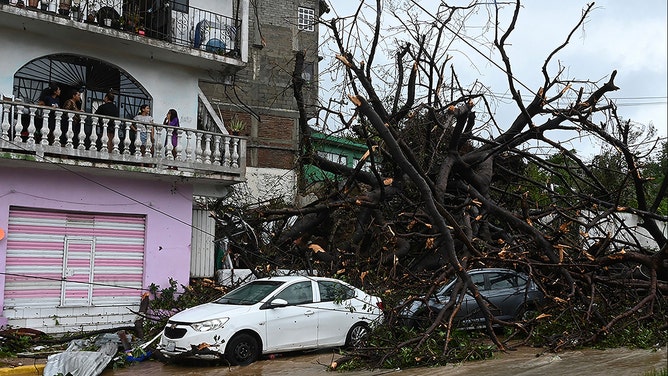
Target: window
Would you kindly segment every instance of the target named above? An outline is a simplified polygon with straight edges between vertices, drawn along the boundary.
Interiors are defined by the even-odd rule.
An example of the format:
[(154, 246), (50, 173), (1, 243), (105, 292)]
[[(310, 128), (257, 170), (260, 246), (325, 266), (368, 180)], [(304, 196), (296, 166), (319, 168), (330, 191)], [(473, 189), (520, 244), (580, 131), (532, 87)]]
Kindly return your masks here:
[(514, 274), (504, 273), (493, 273), (489, 275), (490, 281), (490, 290), (498, 290), (517, 287), (517, 279)]
[(318, 284), (320, 292), (320, 302), (331, 301), (338, 302), (351, 299), (355, 297), (355, 291), (349, 287), (345, 285), (336, 282), (324, 281), (319, 281)]
[(296, 283), (288, 287), (280, 293), (276, 295), (276, 298), (286, 300), (290, 305), (294, 305), (307, 303), (311, 303), (313, 300), (313, 295), (311, 287), (311, 281), (303, 282)]
[(298, 7), (298, 29), (305, 31), (315, 31), (315, 13), (314, 9), (308, 8)]
[(334, 153), (330, 152), (318, 151), (318, 155), (332, 162), (341, 164), (347, 166), (347, 156)]
[(308, 83), (312, 82), (313, 78), (314, 68), (314, 64), (311, 62), (305, 62), (301, 77), (303, 78), (306, 83)]
[[(361, 169), (362, 171), (371, 172), (370, 162), (367, 159), (363, 165)], [(353, 167), (355, 167), (359, 164), (360, 160), (361, 159), (355, 158), (353, 158)]]
[(484, 279), (485, 275), (482, 273), (478, 273), (480, 274), (474, 274), (470, 276), (473, 284), (475, 284), (479, 291), (480, 290), (485, 290), (485, 283)]

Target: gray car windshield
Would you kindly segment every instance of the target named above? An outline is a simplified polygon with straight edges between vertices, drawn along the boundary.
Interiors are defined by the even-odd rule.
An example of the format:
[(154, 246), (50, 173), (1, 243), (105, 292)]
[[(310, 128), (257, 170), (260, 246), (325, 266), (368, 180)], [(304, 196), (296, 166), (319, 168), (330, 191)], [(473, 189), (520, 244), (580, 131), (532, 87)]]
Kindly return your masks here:
[(238, 288), (225, 295), (213, 303), (239, 305), (252, 305), (257, 303), (270, 294), (285, 282), (279, 281), (255, 281)]

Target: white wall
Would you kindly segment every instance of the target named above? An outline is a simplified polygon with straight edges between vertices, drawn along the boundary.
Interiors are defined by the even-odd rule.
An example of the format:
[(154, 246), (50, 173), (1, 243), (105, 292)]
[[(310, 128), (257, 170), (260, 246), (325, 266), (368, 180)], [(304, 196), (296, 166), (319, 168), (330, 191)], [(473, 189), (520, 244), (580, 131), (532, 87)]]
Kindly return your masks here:
[(231, 0), (190, 0), (190, 6), (202, 9), (208, 9), (215, 13), (230, 15), (232, 14), (232, 9), (233, 5)]
[[(604, 222), (604, 227), (601, 231), (593, 229), (589, 231), (590, 237), (598, 238), (599, 237), (613, 236), (616, 240), (628, 242), (632, 244), (637, 240), (642, 247), (658, 251), (658, 245), (650, 235), (647, 230), (640, 225), (638, 216), (628, 213), (617, 213), (617, 218), (611, 217)], [(655, 221), (660, 230), (663, 232), (664, 236), (668, 237), (668, 224)], [(622, 225), (630, 228), (631, 234), (620, 230)], [(583, 214), (592, 214), (586, 212)]]
[(296, 194), (297, 180), (297, 176), (294, 170), (290, 170), (267, 168), (248, 167), (246, 171), (246, 183), (237, 184), (233, 186), (234, 193), (233, 196), (234, 201), (241, 205), (245, 204), (250, 205), (272, 199), (280, 198), (289, 204), (294, 203)]
[(58, 46), (31, 33), (24, 33), (19, 35), (13, 30), (3, 29), (0, 25), (0, 51), (3, 51), (2, 64), (0, 71), (0, 93), (9, 94), (13, 93), (13, 77), (17, 70), (30, 61), (50, 54), (61, 53), (79, 55), (95, 58), (116, 66), (132, 75), (153, 97), (153, 115), (157, 122), (162, 122), (167, 111), (171, 108), (175, 108), (179, 114), (181, 127), (196, 128), (197, 118), (197, 104), (198, 76), (201, 72), (178, 65), (155, 61), (148, 59), (141, 59), (135, 56), (120, 54), (116, 51), (110, 52), (106, 50), (104, 44), (96, 45), (83, 45), (74, 40), (59, 40)]

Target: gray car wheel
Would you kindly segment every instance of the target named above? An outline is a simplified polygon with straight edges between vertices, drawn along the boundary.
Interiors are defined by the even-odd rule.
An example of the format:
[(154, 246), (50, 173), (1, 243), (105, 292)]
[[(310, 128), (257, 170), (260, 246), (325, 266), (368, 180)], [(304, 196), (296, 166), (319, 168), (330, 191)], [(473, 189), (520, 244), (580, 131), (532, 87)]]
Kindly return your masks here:
[(536, 318), (537, 317), (539, 313), (536, 307), (532, 306), (524, 305), (518, 310), (518, 314), (516, 316), (516, 320), (527, 322), (532, 320)]
[(357, 323), (352, 326), (347, 335), (346, 344), (347, 347), (358, 347), (364, 344), (369, 332), (368, 325), (365, 323)]

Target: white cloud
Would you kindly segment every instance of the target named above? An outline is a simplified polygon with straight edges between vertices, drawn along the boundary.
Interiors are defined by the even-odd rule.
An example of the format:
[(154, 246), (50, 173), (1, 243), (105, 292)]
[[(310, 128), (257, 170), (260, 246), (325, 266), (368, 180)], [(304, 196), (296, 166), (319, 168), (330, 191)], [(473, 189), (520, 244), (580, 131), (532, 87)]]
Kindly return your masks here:
[[(563, 78), (606, 82), (613, 70), (619, 71), (615, 82), (621, 89), (608, 95), (612, 98), (618, 98), (619, 115), (646, 124), (652, 122), (663, 137), (668, 133), (666, 96), (668, 87), (666, 37), (667, 4), (665, 0), (647, 0), (633, 3), (616, 0), (598, 0), (584, 25), (576, 30), (567, 46), (553, 58), (548, 72), (553, 75), (557, 72), (557, 64), (567, 67)], [(569, 33), (577, 23), (589, 1), (524, 1), (518, 24), (510, 39), (508, 47), (514, 74), (528, 89), (519, 86), (523, 94), (529, 94), (529, 90), (537, 90), (543, 83), (541, 68), (549, 53), (565, 41)], [(493, 85), (492, 92), (503, 93), (507, 87), (506, 78), (500, 70), (483, 61), (481, 56), (464, 45), (459, 45), (448, 53), (455, 56), (452, 61), (464, 85), (477, 79), (486, 84)], [(346, 1), (332, 4), (339, 15), (351, 15), (357, 7), (358, 1)], [(503, 12), (503, 26), (507, 26), (512, 14), (512, 6), (507, 5)], [(463, 5), (469, 1), (449, 1)], [(475, 68), (471, 66), (471, 59), (477, 60)], [(488, 12), (480, 12), (479, 17), (486, 17)], [(516, 113), (510, 107), (509, 115)]]

